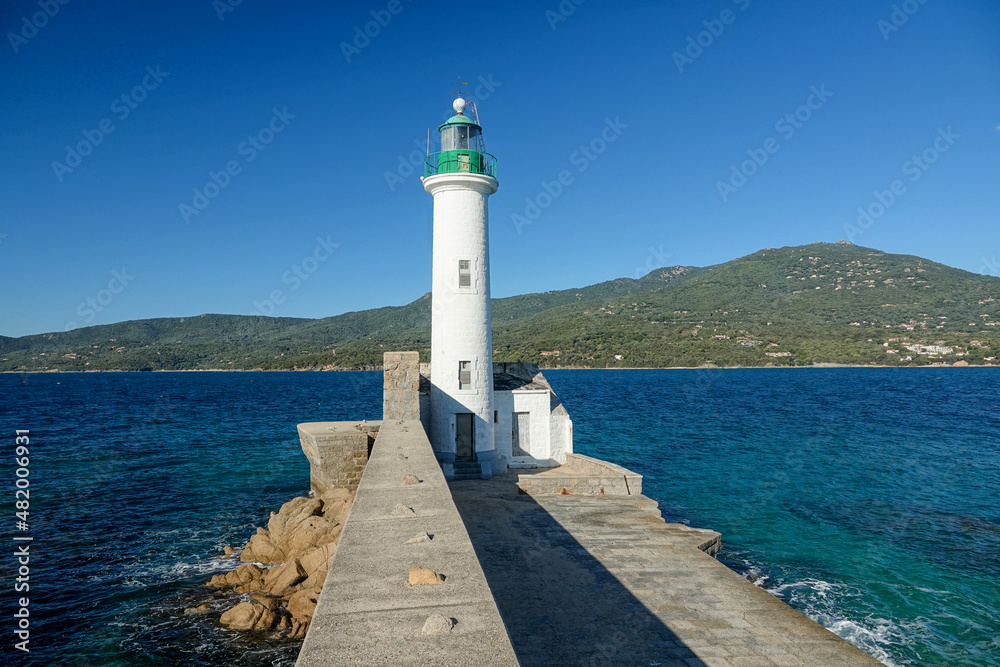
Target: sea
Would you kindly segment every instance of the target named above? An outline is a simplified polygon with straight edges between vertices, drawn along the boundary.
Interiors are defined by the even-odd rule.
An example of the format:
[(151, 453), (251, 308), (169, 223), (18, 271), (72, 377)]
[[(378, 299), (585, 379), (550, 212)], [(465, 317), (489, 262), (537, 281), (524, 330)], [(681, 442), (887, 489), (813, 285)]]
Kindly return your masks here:
[[(623, 370), (553, 370), (545, 373), (574, 420), (574, 450), (622, 465), (644, 475), (644, 493), (659, 502), (665, 519), (722, 532), (721, 562), (888, 665), (1000, 665), (1000, 368), (898, 368)], [(30, 665), (293, 665), (298, 643), (255, 639), (218, 627), (217, 613), (184, 613), (206, 598), (205, 580), (238, 565), (234, 557), (220, 557), (225, 544), (239, 548), (285, 500), (308, 492), (308, 464), (297, 441), (297, 422), (381, 418), (380, 372), (150, 372), (144, 373), (0, 374), (3, 464), (0, 468), (6, 546), (0, 565), (2, 663)], [(27, 435), (28, 461), (16, 461), (17, 432)], [(27, 653), (16, 648), (18, 624), (27, 622)], [(19, 572), (16, 551), (28, 546), (28, 572)], [(29, 502), (15, 505), (17, 487), (30, 491)], [(14, 593), (19, 576), (30, 590)]]

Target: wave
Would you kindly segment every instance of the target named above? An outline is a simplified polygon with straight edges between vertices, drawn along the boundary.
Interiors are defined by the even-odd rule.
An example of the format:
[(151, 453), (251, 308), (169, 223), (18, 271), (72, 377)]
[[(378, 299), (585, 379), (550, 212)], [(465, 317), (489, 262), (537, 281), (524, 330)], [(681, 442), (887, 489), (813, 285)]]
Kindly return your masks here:
[(843, 611), (843, 600), (864, 597), (864, 592), (845, 584), (810, 578), (769, 586), (762, 586), (763, 589), (799, 610), (808, 617), (870, 655), (889, 667), (902, 667), (913, 663), (908, 661), (900, 663), (893, 659), (893, 655), (899, 655), (898, 647), (914, 647), (916, 637), (926, 634), (926, 628), (916, 624), (907, 624), (867, 614), (863, 619), (851, 619)]

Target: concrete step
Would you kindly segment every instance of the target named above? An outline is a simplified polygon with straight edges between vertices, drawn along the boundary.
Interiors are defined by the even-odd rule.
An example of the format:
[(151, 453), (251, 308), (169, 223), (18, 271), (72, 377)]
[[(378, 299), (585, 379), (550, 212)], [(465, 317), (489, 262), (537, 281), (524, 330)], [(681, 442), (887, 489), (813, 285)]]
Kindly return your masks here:
[(448, 478), (450, 480), (477, 480), (482, 479), (482, 470), (479, 463), (472, 461), (461, 461), (450, 464), (452, 473)]

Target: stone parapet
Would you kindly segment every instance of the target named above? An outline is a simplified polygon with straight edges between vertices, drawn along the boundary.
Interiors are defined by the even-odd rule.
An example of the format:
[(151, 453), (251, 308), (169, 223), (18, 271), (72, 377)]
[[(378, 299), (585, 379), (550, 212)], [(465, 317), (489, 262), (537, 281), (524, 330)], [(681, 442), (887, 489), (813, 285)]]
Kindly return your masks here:
[(565, 465), (532, 474), (519, 474), (518, 479), (518, 486), (523, 492), (533, 496), (542, 495), (594, 495), (637, 496), (642, 494), (642, 476), (621, 466), (591, 457), (572, 453), (567, 455)]
[(310, 487), (318, 495), (322, 495), (335, 488), (357, 489), (368, 460), (370, 451), (381, 422), (315, 422), (299, 424), (298, 429), (302, 449), (310, 463)]

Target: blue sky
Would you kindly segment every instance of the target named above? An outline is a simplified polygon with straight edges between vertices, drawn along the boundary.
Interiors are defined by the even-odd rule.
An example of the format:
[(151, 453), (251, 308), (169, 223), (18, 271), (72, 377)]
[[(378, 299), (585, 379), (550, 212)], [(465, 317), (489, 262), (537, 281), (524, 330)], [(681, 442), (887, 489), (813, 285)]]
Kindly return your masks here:
[(611, 2), (435, 3), (405, 0), (339, 3), (212, 0), (137, 3), (36, 0), (2, 3), (0, 134), (4, 148), (0, 169), (0, 335), (15, 336), (132, 319), (222, 313), (314, 317), (412, 301), (430, 289), (432, 202), (409, 163), (450, 109), (454, 81), (461, 77), (479, 108), (487, 148), (499, 161), (500, 189), (490, 200), (493, 296), (576, 287), (674, 264), (705, 266), (771, 247), (844, 239), (891, 252), (914, 254), (974, 272), (1000, 274), (1000, 5), (992, 0)]

